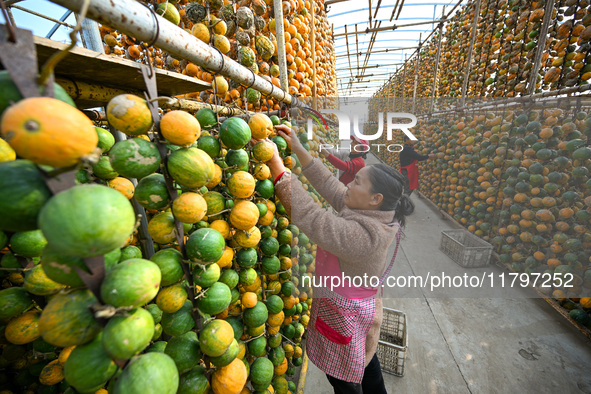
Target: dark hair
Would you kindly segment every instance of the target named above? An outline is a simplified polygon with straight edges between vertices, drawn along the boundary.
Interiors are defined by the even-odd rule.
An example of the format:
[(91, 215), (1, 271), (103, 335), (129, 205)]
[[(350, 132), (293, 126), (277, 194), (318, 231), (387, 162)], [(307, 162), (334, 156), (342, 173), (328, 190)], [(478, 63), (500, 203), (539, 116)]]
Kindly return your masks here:
[(382, 163), (369, 166), (369, 178), (372, 185), (372, 193), (378, 193), (382, 194), (383, 198), (380, 210), (386, 211), (395, 210), (394, 220), (399, 222), (401, 226), (405, 226), (405, 217), (411, 214), (414, 210), (414, 205), (408, 196), (404, 193), (404, 187), (405, 179), (401, 173), (392, 167)]
[(405, 134), (403, 137), (403, 139), (405, 142), (410, 140), (410, 138)]

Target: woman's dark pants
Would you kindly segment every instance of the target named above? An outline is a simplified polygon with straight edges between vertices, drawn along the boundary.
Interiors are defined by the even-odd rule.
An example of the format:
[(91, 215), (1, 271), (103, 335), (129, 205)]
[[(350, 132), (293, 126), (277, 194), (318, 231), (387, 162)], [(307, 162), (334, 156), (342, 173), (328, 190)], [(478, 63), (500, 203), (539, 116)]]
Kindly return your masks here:
[(379, 361), (375, 353), (374, 356), (368, 365), (365, 369), (362, 384), (343, 381), (330, 376), (326, 375), (334, 390), (334, 394), (387, 394), (381, 370)]

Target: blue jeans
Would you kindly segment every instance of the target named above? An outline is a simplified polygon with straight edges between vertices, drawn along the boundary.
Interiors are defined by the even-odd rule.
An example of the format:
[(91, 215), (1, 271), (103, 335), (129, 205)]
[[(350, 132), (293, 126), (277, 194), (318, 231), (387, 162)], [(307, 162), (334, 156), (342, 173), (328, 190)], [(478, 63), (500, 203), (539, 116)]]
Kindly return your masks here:
[(374, 354), (373, 358), (365, 369), (362, 384), (343, 381), (328, 375), (326, 375), (330, 383), (333, 387), (335, 394), (387, 394), (383, 378), (379, 361), (376, 354)]

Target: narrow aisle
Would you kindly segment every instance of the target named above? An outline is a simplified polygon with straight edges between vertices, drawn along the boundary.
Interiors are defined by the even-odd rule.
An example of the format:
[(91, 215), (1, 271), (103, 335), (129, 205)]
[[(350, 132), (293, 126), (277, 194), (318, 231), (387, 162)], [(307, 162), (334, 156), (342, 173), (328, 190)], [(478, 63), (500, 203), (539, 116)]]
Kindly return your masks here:
[[(384, 294), (384, 306), (402, 310), (407, 314), (409, 345), (406, 362), (406, 373), (403, 378), (387, 377), (389, 392), (418, 393), (456, 393), (460, 392), (483, 393), (591, 393), (591, 377), (588, 373), (588, 367), (591, 363), (591, 343), (542, 299), (521, 297), (517, 298), (479, 298), (477, 290), (471, 292), (472, 298), (435, 298), (423, 288), (421, 298), (401, 298), (395, 289), (387, 288)], [(441, 269), (454, 272), (460, 267), (438, 249), (442, 230), (454, 228), (452, 223), (444, 219), (423, 200), (413, 195), (416, 211), (410, 218), (402, 244), (403, 257), (398, 259), (392, 275), (423, 275), (437, 262)], [(498, 267), (490, 266), (485, 269), (497, 273), (503, 272)]]
[[(529, 293), (516, 292), (516, 298), (501, 298), (502, 291), (493, 298), (480, 298), (477, 291), (470, 291), (471, 298), (438, 297), (423, 288), (401, 288), (385, 287), (384, 292), (384, 306), (405, 311), (408, 324), (408, 348), (405, 366), (405, 376), (401, 378), (384, 374), (388, 393), (591, 393), (591, 375), (587, 372), (591, 361), (591, 343), (542, 299), (526, 298)], [(412, 199), (417, 209), (409, 218), (392, 276), (424, 276), (435, 267), (453, 276), (467, 272), (439, 250), (441, 231), (458, 227), (444, 218), (422, 199), (413, 193)], [(307, 375), (305, 394), (333, 393), (332, 389), (323, 373), (310, 362)], [(495, 276), (504, 271), (494, 265), (483, 268), (472, 268), (468, 273), (494, 272)], [(368, 165), (377, 161), (369, 156)]]

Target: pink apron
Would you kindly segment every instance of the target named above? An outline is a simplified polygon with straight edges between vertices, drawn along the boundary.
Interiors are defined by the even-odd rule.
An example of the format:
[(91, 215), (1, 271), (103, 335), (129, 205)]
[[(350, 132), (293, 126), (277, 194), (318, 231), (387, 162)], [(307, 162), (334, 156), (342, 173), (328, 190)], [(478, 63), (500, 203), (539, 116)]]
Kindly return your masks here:
[[(365, 342), (367, 334), (374, 320), (377, 293), (394, 264), (400, 240), (401, 231), (397, 233), (395, 250), (391, 261), (376, 287), (372, 288), (345, 286), (335, 287), (333, 291), (328, 287), (314, 287), (310, 321), (308, 327), (306, 350), (309, 358), (319, 369), (327, 374), (341, 380), (356, 383), (361, 383), (364, 374), (366, 349)], [(316, 259), (316, 276), (325, 277), (335, 275), (342, 276), (338, 258), (330, 253), (318, 247)]]

